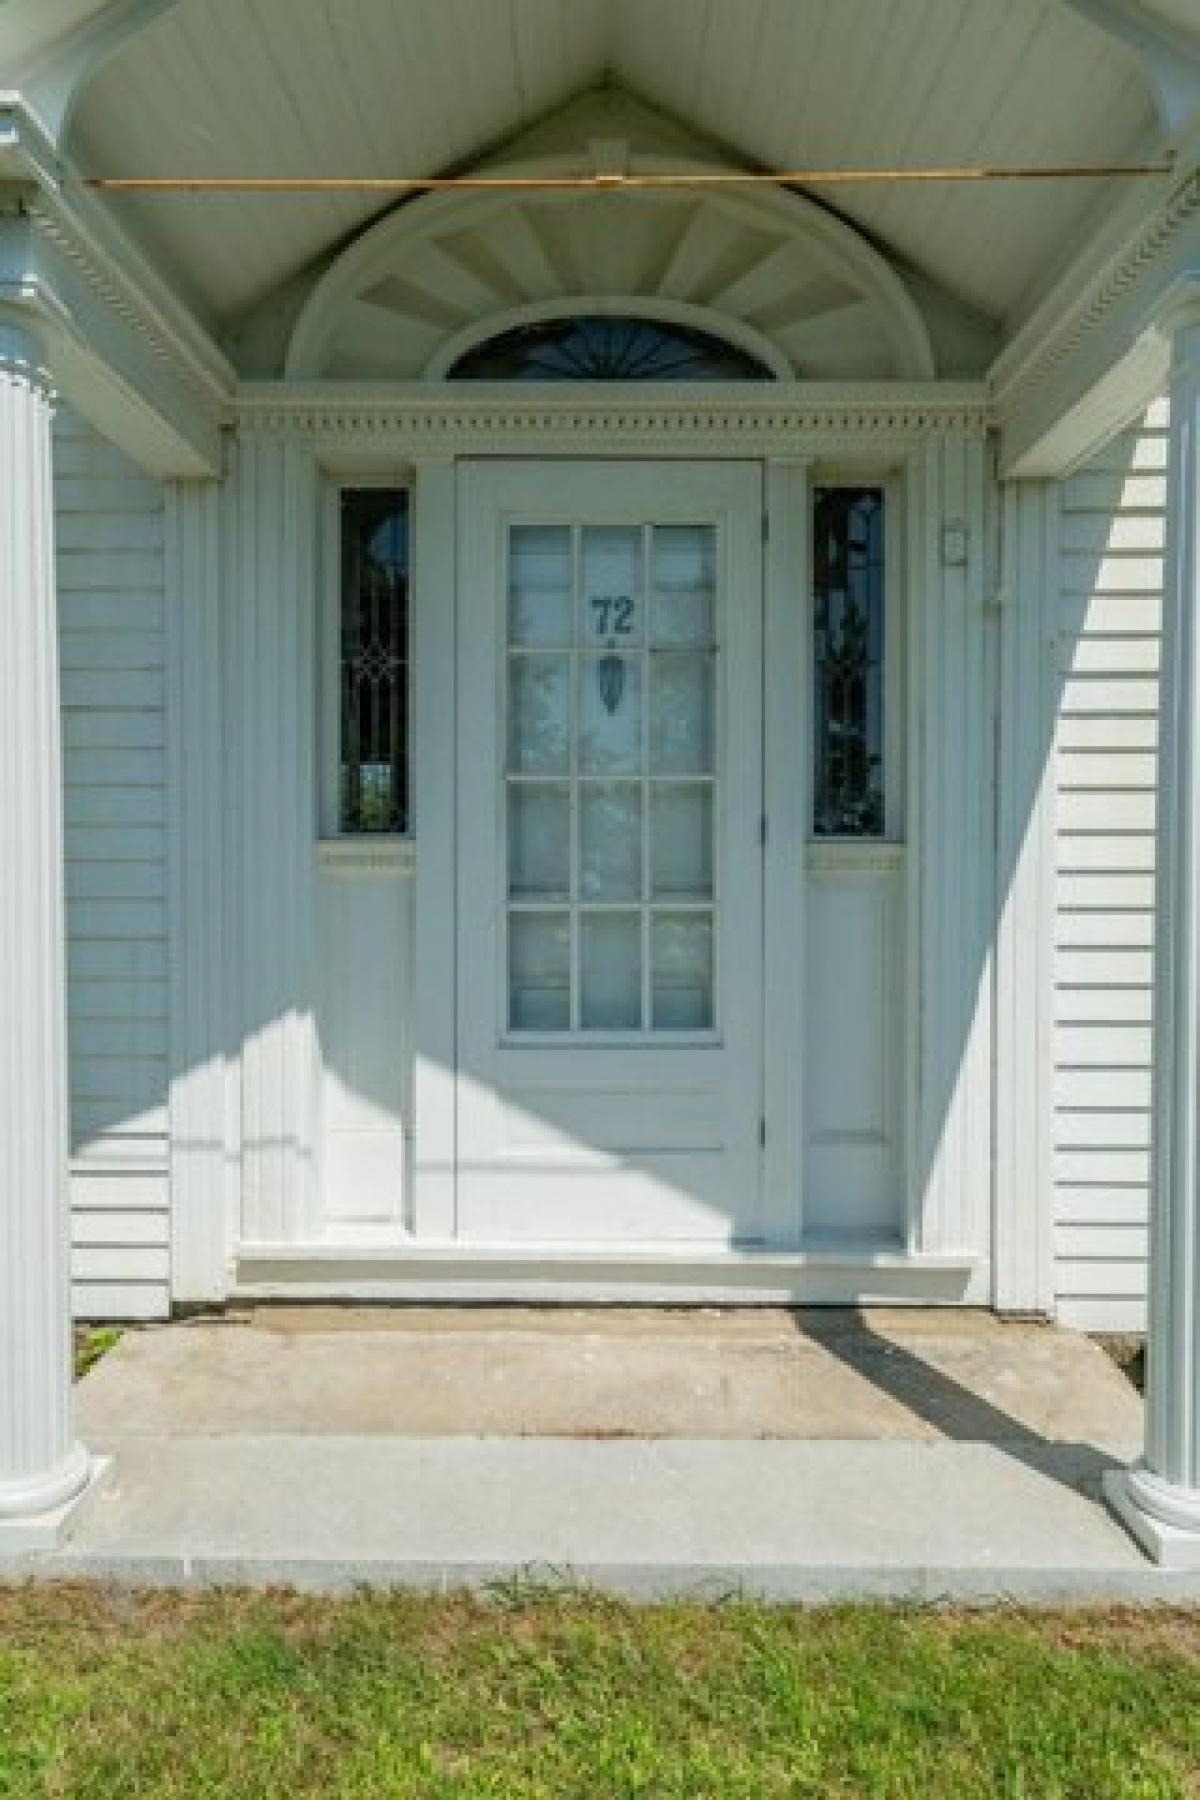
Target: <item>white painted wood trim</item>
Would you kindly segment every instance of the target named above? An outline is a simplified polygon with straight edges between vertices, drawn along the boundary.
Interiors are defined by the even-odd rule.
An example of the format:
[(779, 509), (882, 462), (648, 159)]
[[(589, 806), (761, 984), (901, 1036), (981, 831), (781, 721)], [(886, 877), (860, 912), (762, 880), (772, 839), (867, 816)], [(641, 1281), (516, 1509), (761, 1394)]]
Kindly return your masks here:
[(1006, 1311), (1050, 1313), (1054, 1305), (1053, 1177), (1055, 832), (1054, 754), (1059, 568), (1057, 483), (1013, 483), (1002, 489), (1002, 557), (998, 598), (997, 847), (995, 1017), (996, 1139), (994, 1173), (993, 1253), (997, 1307)]
[(343, 476), (391, 471), (415, 459), (497, 455), (685, 455), (691, 458), (869, 458), (874, 469), (907, 456), (932, 433), (983, 435), (990, 419), (988, 389), (972, 382), (833, 382), (678, 384), (608, 384), (582, 392), (573, 384), (399, 384), (322, 381), (314, 382), (246, 382), (238, 390), (234, 410), (240, 433), (298, 433), (315, 441), (323, 467)]
[(168, 685), (169, 1044), (170, 1048), (169, 1132), (172, 1300), (221, 1301), (228, 1290), (228, 1248), (226, 1222), (228, 1057), (223, 973), (229, 941), (229, 889), (224, 851), (226, 795), (222, 559), (222, 492), (217, 483), (172, 483), (167, 490), (166, 606)]
[(1168, 355), (1155, 319), (1179, 279), (1185, 280), (1200, 260), (1200, 176), (1194, 141), (1181, 158), (1178, 172), (1149, 207), (1142, 192), (1128, 194), (1091, 236), (1089, 242), (996, 358), (988, 377), (1001, 434), (1001, 473), (1006, 477), (1069, 474), (1135, 418), (1162, 389)]
[(229, 573), (226, 586), (228, 741), (233, 770), (228, 795), (230, 903), (237, 920), (237, 956), (227, 956), (232, 1030), (241, 1046), (240, 1150), (241, 1194), (235, 1236), (279, 1235), (296, 1242), (313, 1238), (319, 1231), (320, 1070), (315, 1020), (315, 918), (318, 815), (316, 743), (317, 471), (311, 445), (295, 436), (250, 436), (235, 444), (229, 500)]
[(803, 1078), (806, 1057), (805, 956), (806, 843), (811, 815), (811, 515), (807, 462), (778, 460), (767, 463), (765, 503), (770, 532), (764, 560), (764, 799), (766, 838), (764, 853), (764, 1194), (778, 1197), (767, 1209), (788, 1243), (798, 1243), (802, 1234), (805, 1136)]
[[(58, 179), (53, 189), (26, 190), (23, 209), (3, 218), (4, 249), (0, 257), (0, 289), (9, 305), (25, 314), (31, 328), (43, 332), (56, 390), (146, 470), (162, 475), (199, 476), (216, 474), (220, 465), (220, 411), (233, 388), (232, 373), (218, 356), (222, 373), (197, 361), (196, 349), (203, 335), (161, 283), (153, 303), (147, 296), (152, 282), (147, 265), (126, 242), (124, 256), (114, 256), (94, 204), (75, 205)], [(0, 96), (0, 129), (7, 108)]]
[(457, 988), (454, 897), (456, 892), (456, 742), (457, 738), (456, 609), (457, 503), (455, 466), (451, 459), (427, 459), (417, 464), (414, 492), (411, 591), (411, 661), (421, 672), (414, 686), (411, 766), (414, 832), (420, 849), (416, 862), (415, 986), (412, 1207), (409, 1226), (420, 1237), (452, 1237), (456, 1228), (455, 1175), (456, 1140)]
[[(987, 564), (987, 468), (983, 441), (967, 437), (932, 437), (909, 465), (909, 555), (913, 658), (911, 668), (909, 841), (906, 902), (910, 910), (910, 958), (907, 1008), (913, 1077), (908, 1151), (910, 1247), (921, 1252), (972, 1251), (979, 1256), (990, 1239), (991, 1153), (992, 826), (993, 734), (992, 674), (984, 599)], [(963, 562), (946, 561), (942, 525), (949, 520), (966, 527)]]

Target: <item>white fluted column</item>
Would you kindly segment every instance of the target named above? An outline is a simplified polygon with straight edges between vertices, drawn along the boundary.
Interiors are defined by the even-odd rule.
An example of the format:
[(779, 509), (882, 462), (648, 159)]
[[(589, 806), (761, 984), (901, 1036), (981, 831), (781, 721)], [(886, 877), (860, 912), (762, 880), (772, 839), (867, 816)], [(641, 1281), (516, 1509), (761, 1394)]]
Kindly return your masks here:
[(1171, 338), (1167, 556), (1163, 615), (1157, 844), (1153, 1152), (1145, 1455), (1137, 1468), (1108, 1477), (1109, 1500), (1144, 1547), (1160, 1562), (1177, 1567), (1200, 1567), (1200, 283), (1184, 287), (1164, 313), (1160, 326)]
[(57, 1520), (50, 1516), (73, 1500), (89, 1482), (90, 1460), (74, 1437), (70, 1372), (63, 872), (59, 692), (54, 574), (50, 396), (38, 341), (0, 311), (0, 1551), (41, 1543), (39, 1520), (53, 1542)]

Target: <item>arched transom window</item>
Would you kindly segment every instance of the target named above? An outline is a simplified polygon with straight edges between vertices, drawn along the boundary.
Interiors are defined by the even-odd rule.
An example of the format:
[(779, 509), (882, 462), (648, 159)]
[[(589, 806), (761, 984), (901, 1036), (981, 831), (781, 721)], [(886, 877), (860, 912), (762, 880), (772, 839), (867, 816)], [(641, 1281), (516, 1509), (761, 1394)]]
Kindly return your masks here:
[(772, 371), (754, 354), (694, 326), (634, 316), (578, 315), (521, 325), (475, 345), (456, 361), (447, 372), (450, 380), (554, 381), (757, 381), (773, 379)]

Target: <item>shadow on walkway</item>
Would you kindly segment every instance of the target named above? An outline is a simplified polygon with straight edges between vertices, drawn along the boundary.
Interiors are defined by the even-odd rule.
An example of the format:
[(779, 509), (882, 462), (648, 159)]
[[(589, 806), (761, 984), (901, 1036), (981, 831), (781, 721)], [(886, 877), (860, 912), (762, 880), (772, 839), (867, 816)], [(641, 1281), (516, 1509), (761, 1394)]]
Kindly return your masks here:
[(1102, 1499), (1102, 1477), (1106, 1471), (1123, 1466), (1120, 1457), (1094, 1443), (1052, 1437), (1039, 1432), (873, 1326), (867, 1313), (837, 1309), (821, 1313), (808, 1309), (793, 1309), (790, 1314), (796, 1332), (818, 1346), (951, 1441), (987, 1443), (1037, 1472), (1091, 1498)]

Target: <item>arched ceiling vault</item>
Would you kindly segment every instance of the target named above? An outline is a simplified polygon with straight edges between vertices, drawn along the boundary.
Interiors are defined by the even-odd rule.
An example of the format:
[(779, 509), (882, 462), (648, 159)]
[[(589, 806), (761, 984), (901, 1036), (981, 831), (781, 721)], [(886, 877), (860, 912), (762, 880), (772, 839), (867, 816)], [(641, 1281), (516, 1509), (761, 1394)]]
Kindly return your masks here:
[[(612, 80), (766, 167), (839, 162), (1102, 161), (1146, 150), (1200, 97), (1200, 31), (1181, 22), (1194, 0), (823, 0), (409, 0), (79, 0), (5, 0), (0, 7), (0, 86), (21, 84), (54, 127), (70, 126), (67, 147), (80, 167), (103, 173), (430, 173), (474, 163), (492, 143), (514, 138), (581, 89)], [(1009, 325), (1023, 315), (1043, 271), (1103, 198), (1102, 183), (1020, 187), (841, 190), (838, 203), (857, 227), (968, 306)], [(114, 204), (207, 322), (224, 329), (369, 222), (376, 208), (364, 197), (123, 198)]]
[[(183, 4), (185, 0), (5, 0), (6, 11), (0, 22), (0, 65), (6, 81), (35, 92), (42, 116), (56, 138), (60, 136), (80, 93), (100, 67), (156, 20)], [(1192, 0), (1058, 0), (1131, 51), (1154, 95), (1162, 125), (1169, 131), (1178, 129), (1200, 101), (1200, 27)]]

